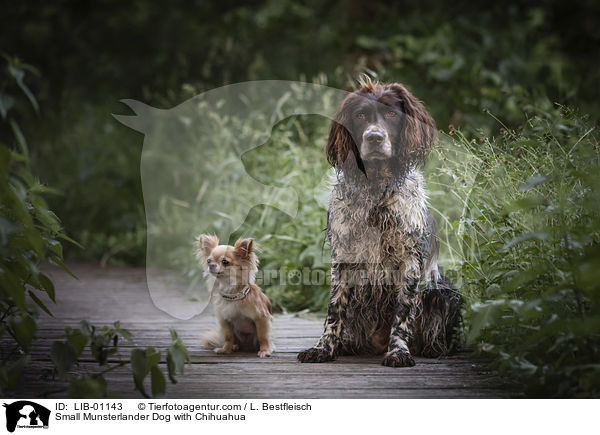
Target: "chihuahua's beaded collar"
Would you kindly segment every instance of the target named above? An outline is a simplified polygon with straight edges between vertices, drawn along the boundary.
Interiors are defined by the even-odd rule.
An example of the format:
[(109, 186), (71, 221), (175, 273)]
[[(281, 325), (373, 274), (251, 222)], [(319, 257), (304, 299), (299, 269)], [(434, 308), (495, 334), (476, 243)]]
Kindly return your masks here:
[(221, 292), (219, 292), (220, 296), (224, 299), (230, 301), (234, 301), (243, 299), (246, 297), (250, 290), (250, 285), (248, 285), (244, 290), (243, 292), (235, 294), (225, 294)]

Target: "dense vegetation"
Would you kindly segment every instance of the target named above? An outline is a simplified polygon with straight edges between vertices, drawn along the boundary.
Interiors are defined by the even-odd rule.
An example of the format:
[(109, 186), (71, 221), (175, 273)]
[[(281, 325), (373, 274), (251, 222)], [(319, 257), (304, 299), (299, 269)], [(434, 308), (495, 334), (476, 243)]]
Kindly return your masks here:
[[(176, 0), (167, 10), (140, 0), (125, 6), (109, 0), (85, 3), (64, 1), (41, 4), (20, 3), (3, 12), (0, 23), (7, 36), (0, 49), (37, 67), (19, 69), (39, 99), (38, 110), (17, 110), (29, 104), (27, 93), (8, 101), (8, 86), (19, 88), (14, 76), (0, 88), (1, 140), (8, 147), (4, 154), (26, 166), (24, 154), (30, 154), (32, 172), (41, 178), (18, 178), (63, 219), (61, 229), (53, 228), (54, 215), (47, 213), (48, 241), (66, 233), (81, 244), (66, 243), (65, 257), (113, 264), (145, 264), (146, 233), (158, 235), (158, 228), (147, 227), (139, 171), (142, 136), (114, 122), (109, 113), (124, 113), (120, 98), (134, 98), (161, 108), (171, 108), (197, 94), (226, 84), (259, 79), (301, 80), (351, 90), (359, 73), (366, 72), (383, 81), (402, 81), (427, 104), (441, 130), (438, 147), (427, 168), (432, 205), (443, 231), (443, 264), (468, 299), (466, 336), (472, 345), (490, 357), (497, 370), (518, 380), (532, 396), (600, 396), (600, 371), (596, 363), (600, 350), (599, 283), (598, 136), (597, 129), (600, 70), (600, 4), (596, 1), (573, 3), (559, 0), (516, 1), (484, 6), (474, 2), (407, 1), (392, 6), (380, 1), (342, 0), (333, 4), (314, 1), (195, 2)], [(295, 220), (269, 207), (254, 207), (239, 232), (254, 235), (262, 246), (261, 261), (264, 267), (286, 271), (306, 269), (327, 271), (327, 247), (323, 250), (324, 206), (320, 184), (327, 169), (322, 153), (328, 120), (317, 117), (292, 117), (277, 124), (268, 143), (243, 157), (244, 170), (264, 183), (297, 189), (300, 202)], [(287, 310), (321, 310), (326, 306), (327, 285), (273, 284), (266, 288), (276, 307)], [(195, 274), (186, 240), (164, 237), (173, 259)], [(212, 231), (232, 231), (226, 209), (214, 217)], [(161, 217), (177, 224), (187, 212), (170, 206)], [(224, 148), (217, 157), (226, 163), (236, 154)], [(239, 192), (224, 191), (223, 204), (229, 204)], [(56, 187), (62, 193), (48, 195), (43, 183)], [(3, 268), (14, 273), (13, 263), (3, 263)], [(50, 286), (40, 276), (38, 289)], [(214, 208), (214, 203), (204, 202), (199, 208)], [(39, 198), (40, 210), (48, 210)], [(33, 263), (45, 257), (37, 253)]]
[[(26, 71), (35, 71), (33, 67), (6, 56), (6, 65), (0, 77), (4, 87), (1, 94), (2, 122), (10, 126), (16, 146), (11, 148), (0, 143), (0, 269), (0, 337), (3, 341), (0, 350), (0, 393), (4, 394), (20, 385), (25, 367), (29, 364), (35, 346), (34, 339), (40, 324), (40, 309), (52, 317), (52, 303), (56, 303), (56, 291), (50, 279), (39, 267), (42, 262), (49, 262), (71, 273), (63, 262), (63, 243), (79, 244), (66, 235), (58, 217), (48, 208), (44, 195), (60, 193), (42, 184), (32, 173), (27, 140), (16, 118), (27, 107), (21, 103), (25, 102), (35, 111), (39, 110), (38, 102), (24, 79)], [(166, 379), (159, 367), (161, 351), (151, 346), (145, 349), (135, 348), (131, 351), (130, 361), (115, 362), (108, 359), (119, 351), (119, 340), (132, 340), (132, 335), (117, 322), (111, 327), (97, 328), (82, 319), (80, 328), (66, 327), (64, 341), (54, 341), (49, 354), (53, 366), (39, 375), (67, 381), (67, 387), (39, 393), (43, 395), (67, 391), (70, 398), (109, 398), (110, 391), (103, 374), (130, 363), (135, 388), (145, 397), (149, 397), (143, 381), (149, 377), (152, 397), (164, 396), (166, 389)], [(176, 383), (175, 375), (183, 373), (185, 363), (189, 361), (188, 352), (176, 331), (171, 330), (172, 344), (166, 351), (168, 377), (172, 383)], [(98, 372), (73, 374), (69, 371), (75, 366), (86, 348), (99, 366)]]
[(598, 132), (585, 118), (567, 109), (557, 108), (551, 112), (539, 111), (531, 116), (521, 130), (506, 129), (495, 139), (481, 138), (481, 142), (468, 142), (460, 133), (458, 140), (471, 149), (476, 158), (471, 161), (476, 170), (468, 201), (468, 212), (457, 222), (461, 225), (464, 259), (458, 270), (463, 279), (463, 288), (470, 292), (468, 341), (481, 351), (493, 356), (495, 367), (508, 376), (518, 379), (530, 396), (598, 396), (600, 392), (600, 370), (596, 362), (600, 354), (600, 288), (599, 284), (600, 238), (599, 178), (597, 172), (600, 162), (600, 145)]

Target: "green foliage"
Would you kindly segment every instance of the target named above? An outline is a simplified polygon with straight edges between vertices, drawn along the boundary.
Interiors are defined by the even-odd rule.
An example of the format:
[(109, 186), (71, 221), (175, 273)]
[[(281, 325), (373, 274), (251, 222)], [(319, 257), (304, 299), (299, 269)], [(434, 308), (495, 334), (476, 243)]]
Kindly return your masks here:
[(61, 241), (75, 242), (65, 234), (57, 217), (49, 208), (42, 195), (55, 192), (44, 185), (31, 173), (27, 142), (17, 122), (16, 109), (22, 109), (21, 103), (23, 99), (37, 111), (38, 103), (25, 82), (26, 72), (35, 70), (17, 60), (5, 57), (6, 69), (0, 77), (2, 84), (0, 95), (0, 110), (3, 120), (2, 127), (9, 125), (13, 135), (14, 149), (0, 142), (0, 333), (0, 337), (8, 334), (15, 343), (14, 351), (3, 353), (0, 363), (0, 391), (16, 387), (19, 382), (21, 369), (27, 362), (32, 342), (38, 328), (38, 308), (52, 315), (43, 298), (55, 303), (55, 290), (51, 280), (37, 267), (41, 261), (48, 261), (64, 268)]
[[(159, 366), (161, 359), (161, 351), (151, 346), (145, 349), (135, 348), (131, 350), (129, 362), (118, 359), (119, 344), (122, 340), (131, 341), (133, 337), (129, 331), (121, 327), (119, 322), (115, 322), (113, 327), (104, 326), (100, 331), (86, 321), (82, 321), (79, 328), (65, 328), (67, 341), (56, 341), (52, 344), (50, 356), (54, 366), (51, 375), (68, 382), (67, 391), (70, 398), (103, 398), (110, 397), (109, 386), (103, 374), (124, 366), (130, 363), (135, 388), (145, 397), (163, 397), (166, 392), (166, 382), (165, 377)], [(172, 345), (166, 350), (168, 374), (171, 383), (177, 383), (176, 374), (184, 375), (184, 364), (190, 362), (187, 349), (175, 330), (171, 329)], [(96, 373), (79, 375), (70, 373), (74, 366), (78, 366), (80, 358), (87, 347), (90, 354), (102, 369)], [(150, 374), (151, 396), (146, 391), (144, 381)], [(62, 392), (58, 390), (51, 393)]]
[(496, 138), (483, 137), (470, 141), (458, 132), (453, 132), (459, 144), (469, 148), (476, 157), (471, 168), (476, 174), (475, 183), (470, 186), (468, 212), (462, 219), (465, 260), (460, 267), (465, 293), (471, 295), (467, 318), (469, 325), (468, 340), (482, 352), (492, 357), (493, 366), (522, 385), (530, 396), (587, 397), (600, 395), (600, 370), (596, 362), (600, 356), (600, 200), (600, 177), (597, 170), (600, 162), (600, 145), (596, 128), (569, 110), (561, 108), (550, 112), (541, 111), (532, 115), (521, 130), (505, 130)]
[[(19, 99), (14, 90), (23, 92), (26, 101), (38, 112), (38, 103), (24, 81), (26, 71), (36, 71), (16, 59), (7, 58), (7, 74), (1, 75), (0, 110), (5, 126), (8, 122), (14, 135), (13, 148), (0, 143), (0, 338), (7, 334), (15, 343), (11, 352), (3, 346), (0, 364), (0, 392), (17, 389), (21, 380), (21, 374), (29, 361), (32, 344), (39, 327), (38, 308), (52, 315), (43, 298), (55, 303), (55, 289), (51, 281), (38, 267), (43, 260), (61, 267), (70, 273), (63, 263), (63, 240), (79, 245), (65, 234), (57, 217), (48, 207), (43, 195), (57, 192), (40, 183), (31, 173), (27, 143), (14, 114), (14, 108), (19, 108)], [(104, 326), (100, 331), (82, 320), (80, 328), (65, 328), (66, 341), (55, 341), (50, 348), (50, 359), (54, 366), (51, 374), (69, 382), (68, 391), (69, 397), (86, 398), (108, 397), (108, 386), (103, 374), (127, 363), (124, 362), (111, 363), (110, 358), (117, 354), (120, 339), (131, 340), (132, 335), (117, 322), (111, 327)], [(159, 368), (160, 352), (151, 347), (145, 350), (133, 349), (131, 358), (136, 388), (147, 398), (143, 383), (146, 374), (151, 373), (152, 393), (153, 397), (165, 395), (166, 387), (165, 378)], [(187, 350), (175, 331), (171, 330), (173, 344), (167, 351), (170, 362), (168, 371), (171, 382), (176, 383), (175, 374), (183, 374), (184, 363), (189, 361)], [(78, 376), (70, 373), (87, 347), (94, 360), (104, 367), (102, 372)], [(138, 370), (140, 352), (148, 356), (143, 371)]]
[(185, 363), (190, 363), (190, 359), (189, 354), (181, 339), (175, 330), (171, 328), (170, 332), (173, 343), (167, 350), (167, 364), (169, 380), (173, 383), (177, 383), (175, 376), (177, 374), (183, 374)]
[(368, 64), (385, 81), (393, 81), (400, 76), (426, 104), (439, 124), (445, 127), (449, 124), (470, 131), (495, 129), (494, 120), (482, 113), (483, 108), (501, 114), (504, 122), (515, 126), (522, 121), (523, 110), (532, 107), (551, 111), (553, 101), (567, 102), (580, 91), (581, 82), (580, 71), (575, 70), (561, 49), (559, 35), (544, 30), (552, 12), (538, 7), (523, 10), (517, 7), (505, 7), (502, 14), (493, 8), (483, 11), (476, 10), (463, 14), (455, 20), (440, 19), (438, 14), (428, 20), (409, 19), (402, 30), (382, 38), (360, 34), (357, 44), (369, 53)]
[(105, 398), (108, 397), (107, 382), (102, 375), (93, 375), (89, 376), (84, 376), (74, 379), (70, 384), (68, 388), (68, 395), (70, 398), (89, 399)]
[(134, 349), (131, 353), (131, 363), (134, 381), (136, 389), (145, 397), (149, 397), (146, 392), (143, 383), (145, 377), (151, 372), (152, 390), (154, 396), (156, 391), (160, 394), (164, 394), (164, 376), (160, 379), (161, 374), (156, 376), (154, 368), (158, 365), (160, 358), (160, 352), (152, 347), (148, 347), (145, 351), (141, 349)]

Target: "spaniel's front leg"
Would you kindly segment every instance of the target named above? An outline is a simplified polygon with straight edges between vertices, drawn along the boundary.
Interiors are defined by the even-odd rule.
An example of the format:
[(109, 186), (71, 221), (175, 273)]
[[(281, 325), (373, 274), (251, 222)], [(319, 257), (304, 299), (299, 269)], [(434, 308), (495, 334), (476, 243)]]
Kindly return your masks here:
[(391, 329), (389, 346), (382, 362), (383, 366), (398, 367), (411, 367), (415, 365), (415, 362), (409, 351), (408, 344), (412, 331), (416, 308), (414, 302), (414, 286), (410, 286), (413, 287), (407, 291), (399, 293), (397, 309), (394, 318)]
[(332, 282), (330, 300), (328, 307), (328, 314), (325, 323), (324, 331), (317, 344), (313, 347), (303, 351), (298, 354), (298, 361), (305, 363), (311, 362), (315, 363), (331, 361), (335, 359), (337, 353), (341, 347), (341, 340), (343, 329), (342, 314), (344, 310), (344, 305), (347, 301), (346, 288), (335, 279), (336, 274), (332, 272)]

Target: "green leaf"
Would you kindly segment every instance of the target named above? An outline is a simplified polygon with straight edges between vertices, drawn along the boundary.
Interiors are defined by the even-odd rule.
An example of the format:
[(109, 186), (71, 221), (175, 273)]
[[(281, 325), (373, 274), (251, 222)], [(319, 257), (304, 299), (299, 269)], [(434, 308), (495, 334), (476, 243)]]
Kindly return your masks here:
[(166, 383), (165, 378), (163, 374), (156, 364), (151, 369), (151, 380), (152, 396), (155, 397), (164, 396), (166, 389)]
[(55, 255), (49, 258), (48, 259), (49, 262), (58, 266), (74, 278), (77, 279), (79, 278), (71, 272), (66, 266), (60, 257), (59, 257)]
[(172, 328), (170, 328), (170, 332), (173, 343), (167, 350), (167, 364), (169, 380), (173, 383), (177, 383), (175, 375), (184, 373), (184, 364), (190, 362), (189, 354), (187, 349), (179, 337), (177, 332)]
[(81, 355), (85, 347), (91, 338), (80, 330), (76, 329), (66, 328), (66, 333), (67, 339), (74, 349), (78, 357)]
[(38, 326), (36, 320), (28, 314), (24, 314), (19, 317), (13, 317), (9, 322), (10, 328), (11, 328), (15, 338), (26, 353), (29, 353), (31, 343), (37, 331)]
[(30, 160), (28, 147), (26, 139), (19, 126), (15, 120), (11, 118), (9, 122), (14, 135), (16, 139), (22, 153), (25, 157), (25, 162), (28, 166)]
[(176, 384), (177, 382), (177, 378), (176, 380), (175, 375), (177, 371), (176, 367), (177, 367), (173, 357), (171, 349), (167, 349), (167, 362), (168, 376), (171, 383)]
[(85, 247), (78, 242), (70, 237), (62, 233), (55, 236), (61, 239), (69, 242), (82, 249)]
[(71, 382), (68, 388), (68, 398), (89, 399), (105, 398), (108, 396), (107, 391), (107, 383), (102, 375), (92, 375), (90, 376), (84, 376), (76, 379)]
[(118, 321), (114, 323), (114, 328), (116, 332), (122, 336), (125, 340), (130, 341), (133, 337), (132, 333), (128, 330), (120, 327), (120, 321)]
[(142, 349), (133, 349), (131, 353), (131, 364), (135, 386), (142, 395), (147, 398), (149, 397), (146, 392), (143, 384), (145, 377), (149, 374), (153, 367), (158, 366), (160, 359), (160, 351), (159, 351), (153, 347), (148, 347), (145, 351)]
[(6, 389), (11, 390), (15, 390), (20, 384), (23, 371), (29, 362), (29, 355), (25, 355), (20, 358), (11, 362), (0, 364), (0, 392), (4, 392)]
[(60, 376), (61, 375), (64, 375), (73, 365), (77, 360), (78, 355), (73, 345), (69, 341), (68, 343), (56, 341), (52, 344), (50, 356)]
[(8, 242), (10, 236), (17, 233), (20, 229), (19, 225), (18, 225), (11, 220), (7, 219), (0, 215), (0, 241), (2, 245), (6, 245)]
[(30, 291), (28, 292), (31, 299), (43, 310), (52, 317), (54, 317), (54, 316), (41, 300), (38, 298), (32, 290), (28, 290)]
[(184, 366), (186, 362), (189, 362), (189, 356), (186, 348), (181, 344), (176, 344), (171, 346), (167, 350), (167, 362), (168, 372), (169, 378), (172, 383), (177, 383), (175, 376), (177, 374), (184, 374)]
[(144, 397), (149, 398), (149, 397), (145, 390), (143, 383), (144, 379), (147, 375), (146, 366), (146, 357), (145, 352), (141, 349), (133, 349), (131, 353), (131, 365), (134, 381), (135, 388), (141, 393)]
[(547, 231), (534, 231), (530, 232), (524, 233), (513, 238), (504, 244), (502, 249), (505, 251), (515, 245), (524, 241), (532, 240), (536, 240), (543, 241), (548, 240), (550, 236)]
[(15, 100), (9, 95), (5, 93), (1, 92), (0, 93), (0, 114), (4, 120), (5, 120), (9, 110), (14, 106)]
[(55, 297), (55, 290), (54, 285), (50, 279), (45, 275), (45, 274), (41, 273), (38, 276), (38, 278), (42, 287), (46, 292), (50, 298), (53, 302), (56, 302)]
[(150, 368), (155, 365), (159, 364), (160, 360), (160, 351), (156, 349), (153, 347), (148, 347), (146, 350), (147, 365), (146, 369), (148, 373), (150, 369)]
[(89, 323), (89, 322), (85, 320), (81, 320), (83, 321), (80, 321), (80, 330), (82, 333), (88, 337), (90, 337), (93, 333), (93, 328)]
[(14, 77), (17, 84), (21, 89), (28, 99), (36, 112), (40, 111), (38, 103), (33, 94), (24, 82), (25, 71), (12, 65), (8, 65), (8, 69), (11, 75)]
[(471, 344), (478, 338), (483, 329), (493, 324), (500, 314), (499, 306), (505, 302), (502, 300), (496, 300), (492, 301), (486, 301), (486, 303), (476, 303), (472, 304), (471, 308), (475, 314), (475, 316), (472, 321), (472, 324), (467, 337), (467, 342)]
[(160, 353), (152, 347), (148, 347), (145, 351), (141, 349), (134, 349), (131, 353), (131, 365), (133, 373), (135, 387), (141, 392), (144, 397), (149, 397), (146, 392), (143, 383), (144, 380), (150, 371), (152, 367), (158, 364), (160, 360)]
[(5, 295), (11, 298), (13, 302), (21, 312), (26, 313), (25, 287), (23, 282), (23, 278), (17, 275), (7, 268), (0, 266), (0, 288)]
[(48, 249), (54, 254), (58, 257), (61, 258), (63, 257), (63, 249), (61, 243), (56, 240), (52, 239), (45, 238), (45, 241)]

